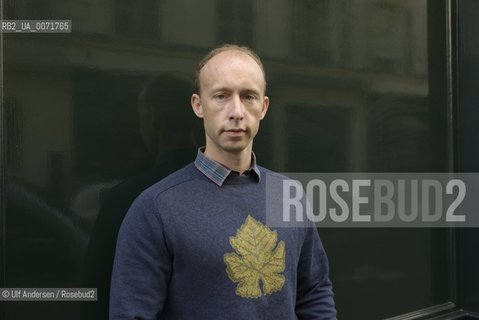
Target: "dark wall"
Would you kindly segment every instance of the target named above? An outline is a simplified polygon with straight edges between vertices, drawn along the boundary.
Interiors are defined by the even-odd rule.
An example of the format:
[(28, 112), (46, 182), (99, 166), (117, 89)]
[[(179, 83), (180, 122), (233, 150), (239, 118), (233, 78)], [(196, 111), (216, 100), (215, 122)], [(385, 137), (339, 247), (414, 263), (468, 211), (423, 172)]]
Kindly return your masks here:
[[(478, 88), (479, 82), (479, 22), (477, 18), (477, 12), (479, 12), (479, 1), (466, 0), (458, 2), (458, 26), (459, 30), (458, 45), (458, 130), (457, 134), (459, 170), (463, 172), (479, 172), (479, 92)], [(460, 296), (462, 300), (462, 308), (479, 313), (479, 228), (460, 230), (459, 243), (459, 262)]]

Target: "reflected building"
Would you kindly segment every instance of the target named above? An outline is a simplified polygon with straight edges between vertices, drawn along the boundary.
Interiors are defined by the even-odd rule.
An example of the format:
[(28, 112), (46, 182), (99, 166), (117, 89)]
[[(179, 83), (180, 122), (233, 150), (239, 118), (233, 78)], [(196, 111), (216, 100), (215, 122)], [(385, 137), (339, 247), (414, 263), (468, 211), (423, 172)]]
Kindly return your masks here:
[[(266, 121), (270, 135), (258, 143), (272, 141), (265, 146), (268, 151), (268, 158), (276, 159), (268, 164), (277, 170), (301, 169), (301, 163), (291, 162), (289, 150), (296, 141), (294, 129), (289, 127), (312, 127), (306, 130), (311, 144), (305, 143), (304, 148), (321, 149), (336, 139), (350, 141), (344, 145), (344, 150), (333, 156), (337, 159), (308, 166), (308, 170), (328, 171), (340, 170), (375, 170), (368, 165), (369, 152), (379, 152), (367, 148), (376, 133), (371, 136), (370, 123), (373, 112), (386, 112), (388, 105), (372, 108), (391, 95), (403, 101), (416, 97), (426, 104), (429, 87), (427, 82), (427, 26), (425, 1), (242, 1), (241, 3), (205, 0), (193, 10), (189, 0), (133, 1), (15, 1), (5, 12), (14, 19), (59, 17), (72, 20), (73, 31), (71, 34), (53, 35), (52, 34), (16, 35), (5, 34), (6, 107), (14, 119), (9, 125), (12, 175), (15, 171), (37, 186), (52, 187), (52, 185), (75, 182), (76, 172), (94, 172), (101, 167), (112, 165), (111, 159), (94, 159), (94, 156), (80, 149), (90, 149), (91, 145), (81, 146), (104, 138), (105, 145), (110, 143), (105, 135), (114, 135), (113, 130), (124, 130), (124, 127), (134, 125), (123, 118), (122, 129), (116, 128), (114, 123), (104, 126), (91, 141), (84, 141), (82, 134), (94, 134), (86, 117), (84, 123), (76, 123), (77, 118), (94, 110), (101, 118), (101, 113), (132, 112), (133, 103), (121, 87), (125, 86), (127, 91), (135, 82), (138, 87), (143, 79), (169, 69), (191, 74), (203, 52), (220, 41), (245, 43), (256, 49), (263, 58), (268, 72), (269, 93), (275, 110)], [(321, 121), (335, 122), (335, 113), (342, 119), (335, 134), (331, 128), (321, 132)], [(299, 119), (300, 115), (290, 118), (291, 112), (302, 111), (307, 119)], [(121, 171), (127, 168), (119, 168), (107, 178), (121, 176)], [(15, 150), (15, 140), (21, 139), (22, 147)], [(238, 21), (248, 21), (240, 29)], [(424, 104), (420, 113), (428, 110)]]
[[(4, 34), (4, 104), (6, 119), (6, 152), (8, 186), (20, 186), (19, 195), (25, 192), (45, 202), (45, 210), (67, 218), (68, 230), (75, 230), (75, 258), (68, 252), (73, 245), (54, 247), (69, 240), (49, 232), (51, 225), (43, 226), (41, 219), (29, 229), (15, 228), (7, 236), (6, 281), (13, 286), (37, 278), (39, 286), (78, 286), (79, 268), (88, 243), (89, 231), (78, 220), (78, 210), (99, 211), (98, 196), (101, 190), (145, 171), (153, 162), (142, 142), (138, 126), (137, 99), (145, 80), (170, 70), (192, 76), (199, 61), (211, 47), (228, 42), (249, 45), (262, 57), (266, 70), (271, 108), (255, 141), (255, 150), (261, 165), (280, 172), (429, 171), (441, 170), (444, 165), (434, 149), (434, 114), (440, 106), (430, 105), (428, 29), (428, 2), (424, 0), (202, 0), (201, 5), (191, 0), (110, 0), (92, 1), (15, 0), (5, 2), (4, 17), (10, 19), (67, 19), (72, 21), (72, 34)], [(338, 291), (339, 309), (345, 310), (340, 318), (355, 319), (352, 311), (362, 303), (381, 305), (366, 318), (383, 318), (443, 301), (447, 287), (433, 284), (437, 278), (445, 278), (444, 254), (441, 246), (443, 237), (429, 232), (371, 232), (323, 230), (323, 237), (332, 261), (332, 277)], [(13, 218), (17, 204), (9, 204), (6, 210), (6, 228), (8, 233), (10, 223), (29, 224), (30, 215)], [(410, 298), (385, 300), (389, 297), (406, 296), (407, 286), (419, 283), (421, 300)], [(25, 260), (14, 259), (13, 243), (22, 237), (28, 240), (22, 250), (26, 250)], [(71, 268), (64, 270), (60, 278), (43, 271), (56, 261)], [(16, 266), (39, 262), (45, 263), (36, 274)], [(379, 249), (378, 241), (396, 251)], [(405, 261), (412, 256), (420, 267)], [(31, 229), (36, 229), (40, 233), (28, 238)], [(443, 266), (432, 273), (433, 264)], [(349, 292), (355, 292), (355, 299), (350, 299)], [(18, 306), (10, 314), (21, 311)], [(373, 292), (369, 285), (380, 290)]]

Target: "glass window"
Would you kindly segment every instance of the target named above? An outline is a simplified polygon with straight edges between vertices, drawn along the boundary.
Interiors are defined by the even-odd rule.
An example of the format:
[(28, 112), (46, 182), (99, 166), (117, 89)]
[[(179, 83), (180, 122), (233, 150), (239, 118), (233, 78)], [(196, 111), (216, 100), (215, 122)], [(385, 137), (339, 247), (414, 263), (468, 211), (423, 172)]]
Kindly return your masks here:
[[(135, 196), (161, 176), (155, 172), (165, 158), (166, 145), (194, 152), (204, 139), (200, 122), (190, 119), (189, 94), (181, 83), (190, 83), (199, 59), (212, 47), (227, 42), (249, 45), (264, 59), (271, 107), (255, 141), (255, 151), (261, 165), (280, 172), (388, 172), (435, 171), (448, 165), (444, 144), (437, 141), (437, 133), (446, 133), (448, 129), (437, 114), (445, 114), (446, 104), (433, 103), (445, 85), (430, 73), (428, 65), (443, 49), (428, 46), (431, 34), (444, 38), (442, 31), (428, 30), (430, 0), (304, 0), (214, 1), (173, 0), (151, 1), (106, 0), (80, 2), (44, 0), (40, 9), (21, 0), (8, 1), (6, 11), (10, 19), (60, 18), (72, 20), (73, 32), (69, 34), (3, 34), (4, 100), (6, 165), (5, 248), (5, 287), (99, 287), (98, 303), (47, 304), (18, 303), (4, 305), (5, 320), (24, 319), (48, 313), (50, 319), (105, 319), (108, 302), (108, 283), (117, 231), (122, 218)], [(417, 230), (321, 229), (320, 233), (328, 253), (340, 319), (374, 319), (390, 317), (450, 301), (447, 231), (443, 230)], [(162, 92), (164, 75), (185, 99), (166, 100), (145, 92), (147, 85), (155, 83), (153, 92)], [(145, 102), (182, 106), (152, 114), (145, 113)], [(176, 127), (183, 128), (187, 122), (187, 135), (168, 135)], [(170, 116), (174, 120), (166, 121), (157, 114)], [(112, 217), (101, 212), (116, 212)]]

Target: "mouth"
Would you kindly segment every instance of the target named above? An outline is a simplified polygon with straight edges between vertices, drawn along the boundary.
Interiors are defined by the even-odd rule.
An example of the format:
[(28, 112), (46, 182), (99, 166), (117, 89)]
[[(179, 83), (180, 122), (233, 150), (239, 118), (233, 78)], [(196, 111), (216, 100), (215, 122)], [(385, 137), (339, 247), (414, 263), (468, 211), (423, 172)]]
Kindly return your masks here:
[(232, 129), (224, 130), (225, 133), (230, 136), (238, 136), (242, 135), (246, 133), (246, 130), (244, 129), (238, 128), (234, 128)]

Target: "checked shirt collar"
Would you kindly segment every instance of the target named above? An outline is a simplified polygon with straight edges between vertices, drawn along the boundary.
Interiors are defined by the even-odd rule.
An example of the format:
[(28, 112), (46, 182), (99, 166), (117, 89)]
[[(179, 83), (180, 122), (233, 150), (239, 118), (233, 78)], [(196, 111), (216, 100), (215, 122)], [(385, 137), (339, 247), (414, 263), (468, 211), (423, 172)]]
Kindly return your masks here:
[[(199, 170), (212, 181), (216, 184), (221, 187), (225, 181), (228, 177), (239, 176), (239, 172), (231, 170), (219, 163), (211, 159), (207, 158), (204, 154), (205, 147), (201, 147), (198, 151), (196, 159), (194, 163), (198, 170)], [(251, 168), (243, 173), (243, 175), (251, 176), (255, 177), (257, 182), (259, 182), (261, 177), (259, 168), (256, 163), (256, 157), (254, 153), (252, 153), (252, 163)]]

